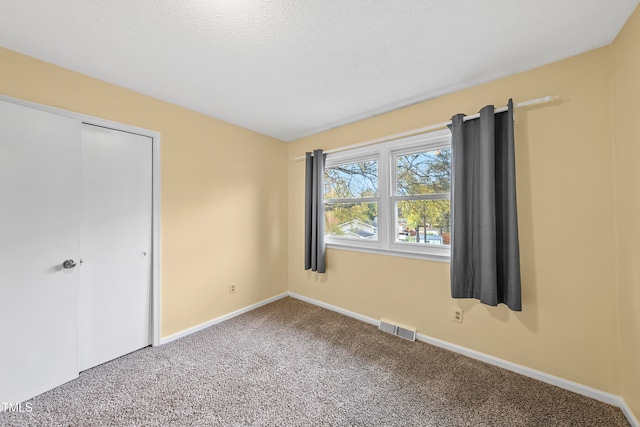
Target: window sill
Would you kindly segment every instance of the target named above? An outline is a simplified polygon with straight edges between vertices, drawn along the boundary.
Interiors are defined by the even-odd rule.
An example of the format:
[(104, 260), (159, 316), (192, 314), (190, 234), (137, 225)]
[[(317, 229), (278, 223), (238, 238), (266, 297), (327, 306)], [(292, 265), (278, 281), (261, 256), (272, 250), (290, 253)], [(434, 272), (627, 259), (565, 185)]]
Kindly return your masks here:
[(326, 247), (330, 249), (334, 249), (374, 254), (407, 258), (424, 260), (447, 263), (450, 263), (450, 254), (445, 255), (435, 254), (431, 254), (419, 252), (406, 251), (394, 249), (388, 249), (357, 246), (332, 242), (330, 243), (326, 243)]

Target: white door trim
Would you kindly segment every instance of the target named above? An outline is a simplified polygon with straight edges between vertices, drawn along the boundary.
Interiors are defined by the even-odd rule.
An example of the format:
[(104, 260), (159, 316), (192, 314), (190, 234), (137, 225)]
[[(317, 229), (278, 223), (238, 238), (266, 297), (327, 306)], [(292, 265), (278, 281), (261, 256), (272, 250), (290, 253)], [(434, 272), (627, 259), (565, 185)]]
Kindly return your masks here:
[(83, 123), (146, 136), (152, 138), (152, 257), (151, 275), (152, 279), (152, 299), (151, 303), (152, 317), (152, 329), (151, 334), (153, 347), (160, 345), (160, 228), (160, 154), (160, 136), (159, 132), (124, 124), (84, 114), (53, 107), (0, 94), (0, 100), (76, 119)]

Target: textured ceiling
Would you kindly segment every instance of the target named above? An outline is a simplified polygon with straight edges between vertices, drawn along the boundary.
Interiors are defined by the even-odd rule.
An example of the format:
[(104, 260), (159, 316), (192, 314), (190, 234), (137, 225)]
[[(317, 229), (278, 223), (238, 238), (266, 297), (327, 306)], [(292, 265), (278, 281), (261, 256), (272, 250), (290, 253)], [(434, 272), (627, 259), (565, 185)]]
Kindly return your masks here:
[(611, 43), (635, 8), (638, 0), (180, 0), (0, 0), (0, 46), (8, 48), (286, 141), (525, 70)]

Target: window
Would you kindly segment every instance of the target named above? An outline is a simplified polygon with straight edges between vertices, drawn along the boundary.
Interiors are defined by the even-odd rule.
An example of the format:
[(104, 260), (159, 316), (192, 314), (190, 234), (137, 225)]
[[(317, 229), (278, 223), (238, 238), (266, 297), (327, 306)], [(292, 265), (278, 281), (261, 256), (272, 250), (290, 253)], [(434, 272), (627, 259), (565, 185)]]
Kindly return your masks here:
[(324, 182), (325, 222), (326, 241), (329, 246), (387, 254), (448, 261), (450, 253), (450, 132), (445, 130), (370, 146), (330, 154), (326, 156)]
[(366, 239), (372, 241), (378, 241), (377, 221), (378, 211), (378, 159), (365, 159), (335, 165), (325, 169), (324, 183), (325, 187), (325, 231), (326, 235), (350, 239)]

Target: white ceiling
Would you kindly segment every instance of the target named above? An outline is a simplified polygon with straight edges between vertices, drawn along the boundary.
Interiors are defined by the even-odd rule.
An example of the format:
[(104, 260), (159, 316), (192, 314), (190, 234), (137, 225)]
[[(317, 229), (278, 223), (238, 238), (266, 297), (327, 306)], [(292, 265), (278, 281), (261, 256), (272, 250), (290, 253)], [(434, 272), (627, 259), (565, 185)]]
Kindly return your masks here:
[(287, 141), (538, 66), (612, 43), (639, 0), (234, 0), (0, 0), (0, 46), (4, 47)]

